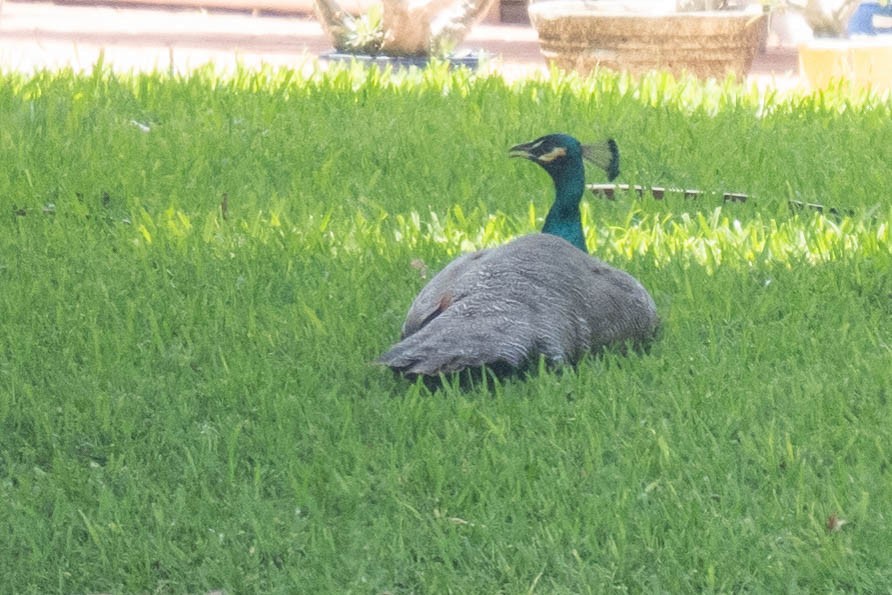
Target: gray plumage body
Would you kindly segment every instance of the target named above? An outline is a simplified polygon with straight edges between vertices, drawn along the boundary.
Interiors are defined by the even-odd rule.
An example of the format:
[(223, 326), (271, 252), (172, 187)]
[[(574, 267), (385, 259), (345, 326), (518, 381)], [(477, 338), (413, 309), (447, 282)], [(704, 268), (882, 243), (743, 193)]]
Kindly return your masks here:
[(652, 337), (659, 324), (654, 301), (642, 285), (632, 276), (588, 255), (560, 237), (541, 233), (519, 237), (506, 245), (463, 255), (449, 264), (428, 283), (413, 302), (402, 330), (402, 340), (379, 358), (380, 362), (401, 373), (428, 376), (482, 366), (505, 366), (515, 369), (542, 356), (552, 363), (575, 363), (584, 354), (611, 345), (642, 345)]

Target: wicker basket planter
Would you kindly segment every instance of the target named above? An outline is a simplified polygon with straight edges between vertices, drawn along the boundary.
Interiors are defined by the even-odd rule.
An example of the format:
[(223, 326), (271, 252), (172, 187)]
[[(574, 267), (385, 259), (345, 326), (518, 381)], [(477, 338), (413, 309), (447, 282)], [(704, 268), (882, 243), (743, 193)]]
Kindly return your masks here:
[(652, 70), (667, 70), (676, 74), (686, 71), (699, 77), (723, 77), (729, 74), (746, 75), (765, 33), (765, 14), (741, 11), (667, 12), (647, 14), (608, 9), (606, 5), (613, 3), (587, 2), (580, 0), (555, 0), (530, 4), (529, 11), (531, 22), (538, 32), (541, 52), (547, 60), (564, 69), (587, 73), (598, 67), (641, 73)]

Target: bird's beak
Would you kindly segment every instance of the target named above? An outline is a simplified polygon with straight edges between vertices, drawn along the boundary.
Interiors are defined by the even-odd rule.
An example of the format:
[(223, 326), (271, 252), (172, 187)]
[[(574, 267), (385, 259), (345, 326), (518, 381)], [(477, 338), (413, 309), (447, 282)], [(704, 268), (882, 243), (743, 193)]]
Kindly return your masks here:
[(533, 142), (516, 145), (510, 148), (508, 153), (509, 157), (518, 157), (530, 159), (535, 159), (534, 155), (531, 151)]

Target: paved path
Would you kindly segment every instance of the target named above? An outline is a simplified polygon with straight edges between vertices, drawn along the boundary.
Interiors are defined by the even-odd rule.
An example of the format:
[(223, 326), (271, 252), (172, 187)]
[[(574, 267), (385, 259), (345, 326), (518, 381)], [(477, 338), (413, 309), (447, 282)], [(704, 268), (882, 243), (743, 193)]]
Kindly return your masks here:
[[(309, 16), (252, 14), (247, 12), (124, 6), (5, 1), (0, 1), (0, 68), (29, 72), (41, 68), (71, 67), (78, 70), (89, 70), (102, 53), (106, 63), (120, 71), (161, 69), (181, 72), (212, 62), (223, 68), (232, 68), (238, 63), (249, 65), (265, 64), (311, 67), (315, 57), (331, 50), (319, 24)], [(483, 23), (473, 29), (462, 47), (483, 50), (495, 57), (491, 65), (509, 79), (547, 70), (540, 54), (535, 31), (530, 26)], [(792, 50), (773, 49), (755, 59), (751, 78), (762, 84), (788, 87), (798, 84), (796, 56)]]

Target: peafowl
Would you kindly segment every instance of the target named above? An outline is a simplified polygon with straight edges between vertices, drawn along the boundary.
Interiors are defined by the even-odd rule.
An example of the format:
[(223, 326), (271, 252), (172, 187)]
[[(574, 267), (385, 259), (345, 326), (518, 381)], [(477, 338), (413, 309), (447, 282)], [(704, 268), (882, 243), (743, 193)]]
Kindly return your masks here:
[(612, 139), (593, 145), (581, 145), (573, 136), (553, 134), (510, 148), (509, 156), (526, 158), (542, 166), (554, 181), (556, 196), (540, 233), (522, 236), (502, 246), (462, 255), (450, 263), (423, 288), (412, 304), (404, 324), (401, 340), (377, 360), (395, 371), (410, 376), (432, 376), (485, 366), (497, 370), (518, 370), (542, 357), (554, 364), (573, 364), (585, 354), (609, 346), (643, 346), (652, 338), (659, 324), (655, 303), (644, 287), (632, 276), (588, 255), (578, 207), (585, 187), (583, 158), (604, 169), (611, 181), (618, 175), (618, 148)]

